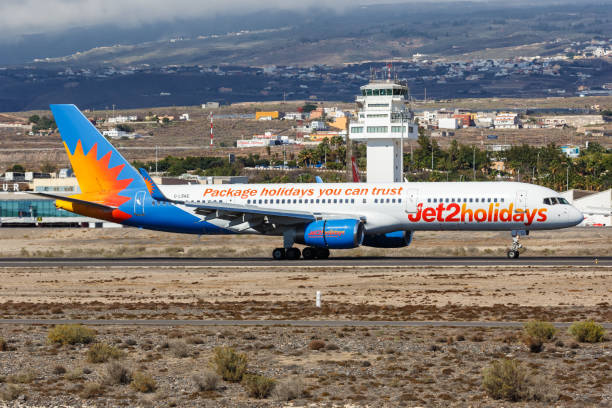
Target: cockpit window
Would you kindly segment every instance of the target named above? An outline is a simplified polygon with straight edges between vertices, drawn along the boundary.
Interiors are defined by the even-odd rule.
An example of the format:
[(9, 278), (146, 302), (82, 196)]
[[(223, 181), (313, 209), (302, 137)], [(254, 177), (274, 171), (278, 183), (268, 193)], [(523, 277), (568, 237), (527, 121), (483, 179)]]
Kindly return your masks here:
[(569, 203), (565, 198), (561, 197), (549, 197), (551, 198), (546, 198), (543, 200), (544, 204), (549, 205), (555, 205), (559, 204), (564, 205), (569, 205)]

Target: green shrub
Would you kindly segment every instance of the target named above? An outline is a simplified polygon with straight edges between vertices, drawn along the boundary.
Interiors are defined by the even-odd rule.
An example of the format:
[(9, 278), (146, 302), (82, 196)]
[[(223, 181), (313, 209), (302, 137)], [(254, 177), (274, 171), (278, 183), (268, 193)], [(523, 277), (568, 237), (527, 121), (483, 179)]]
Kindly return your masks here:
[(124, 357), (125, 353), (115, 347), (109, 345), (105, 343), (93, 343), (87, 352), (87, 358), (89, 362), (94, 363), (102, 363), (106, 362), (110, 359), (119, 359)]
[(528, 374), (527, 369), (515, 360), (503, 359), (492, 362), (488, 367), (483, 370), (483, 387), (489, 396), (496, 399), (502, 399), (510, 401), (518, 401), (527, 399), (529, 389)]
[(595, 343), (600, 342), (604, 340), (605, 331), (603, 327), (593, 321), (586, 321), (582, 322), (577, 322), (571, 325), (568, 331), (577, 341), (582, 342)]
[(155, 380), (149, 374), (141, 372), (135, 372), (131, 384), (132, 388), (133, 388), (137, 391), (144, 393), (148, 393), (153, 392), (157, 389), (157, 384)]
[(524, 331), (527, 336), (538, 339), (542, 340), (544, 342), (548, 340), (552, 340), (555, 335), (557, 330), (551, 323), (540, 321), (533, 320), (528, 322), (524, 326)]
[(211, 363), (215, 370), (224, 380), (232, 382), (240, 382), (242, 379), (247, 369), (248, 361), (246, 354), (235, 352), (233, 348), (227, 347), (218, 347), (215, 348), (213, 357)]
[(261, 375), (245, 374), (242, 382), (245, 387), (247, 391), (249, 396), (260, 399), (266, 398), (269, 396), (275, 385), (275, 380)]
[(537, 353), (541, 352), (543, 349), (543, 345), (544, 343), (542, 339), (538, 337), (526, 336), (525, 336), (523, 340), (525, 344), (526, 344), (530, 351), (530, 352)]
[(95, 332), (94, 330), (79, 324), (72, 324), (68, 325), (57, 325), (50, 330), (48, 334), (48, 340), (52, 343), (56, 343), (64, 345), (69, 344), (90, 344), (95, 338)]

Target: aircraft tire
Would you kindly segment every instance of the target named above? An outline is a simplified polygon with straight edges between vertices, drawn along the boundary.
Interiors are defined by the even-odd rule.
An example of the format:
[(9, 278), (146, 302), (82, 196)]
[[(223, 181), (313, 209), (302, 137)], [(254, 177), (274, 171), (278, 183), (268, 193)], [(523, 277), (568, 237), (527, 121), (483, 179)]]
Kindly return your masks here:
[(330, 253), (329, 249), (325, 248), (317, 248), (316, 251), (316, 258), (321, 259), (325, 259), (329, 258), (330, 254)]
[(293, 247), (291, 248), (286, 249), (286, 258), (290, 260), (296, 260), (300, 259), (301, 255), (301, 253), (299, 249)]
[(302, 254), (302, 255), (305, 260), (310, 260), (315, 259), (316, 255), (316, 249), (311, 247), (307, 247), (303, 249)]
[(518, 251), (510, 250), (507, 253), (507, 257), (510, 259), (515, 259), (519, 257), (519, 253)]
[(284, 248), (277, 248), (273, 250), (272, 255), (272, 256), (274, 260), (282, 260), (286, 258), (286, 252)]

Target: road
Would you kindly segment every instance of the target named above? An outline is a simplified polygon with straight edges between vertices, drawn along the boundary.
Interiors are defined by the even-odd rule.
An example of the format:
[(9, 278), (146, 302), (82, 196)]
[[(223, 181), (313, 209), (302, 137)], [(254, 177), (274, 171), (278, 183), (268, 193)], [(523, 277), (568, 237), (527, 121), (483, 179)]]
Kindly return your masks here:
[[(0, 319), (0, 325), (42, 325), (75, 324), (110, 326), (114, 325), (129, 326), (276, 326), (307, 327), (436, 327), (473, 327), (496, 328), (522, 328), (525, 322), (501, 321), (380, 321), (358, 320), (166, 320), (162, 319), (138, 320), (126, 319), (110, 320), (65, 319)], [(553, 325), (558, 328), (568, 328), (572, 323), (566, 322), (554, 322)], [(605, 329), (612, 329), (612, 323), (600, 323)]]
[(0, 267), (68, 267), (72, 266), (83, 267), (171, 267), (176, 266), (191, 267), (285, 267), (289, 266), (308, 267), (377, 267), (446, 266), (450, 267), (469, 266), (564, 266), (587, 267), (601, 266), (606, 267), (612, 266), (612, 257), (526, 257), (516, 259), (510, 259), (499, 257), (446, 257), (442, 258), (378, 257), (362, 257), (358, 258), (336, 257), (324, 260), (275, 261), (269, 258), (119, 258), (0, 258)]

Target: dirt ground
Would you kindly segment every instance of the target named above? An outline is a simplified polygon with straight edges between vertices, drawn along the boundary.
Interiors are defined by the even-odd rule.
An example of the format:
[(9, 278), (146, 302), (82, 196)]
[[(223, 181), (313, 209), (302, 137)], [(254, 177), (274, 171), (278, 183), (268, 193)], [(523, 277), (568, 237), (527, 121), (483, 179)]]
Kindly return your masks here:
[[(522, 329), (365, 327), (323, 328), (275, 326), (265, 327), (162, 327), (98, 326), (96, 341), (111, 344), (124, 352), (120, 362), (127, 370), (148, 373), (158, 385), (153, 393), (142, 393), (127, 385), (111, 385), (104, 382), (108, 363), (92, 363), (87, 360), (88, 345), (56, 346), (46, 341), (50, 326), (0, 325), (0, 331), (0, 386), (0, 398), (15, 406), (142, 407), (504, 407), (612, 407), (612, 344), (607, 333), (604, 343), (579, 343), (561, 328), (539, 354), (528, 351)], [(597, 256), (608, 256), (612, 229), (573, 229), (533, 233), (522, 242), (529, 248), (523, 255), (592, 255), (592, 267), (510, 266), (432, 267), (303, 267), (298, 262), (292, 267), (58, 267), (39, 265), (32, 267), (0, 268), (0, 318), (149, 319), (235, 319), (527, 321), (533, 319), (560, 322), (589, 320), (612, 323), (612, 268), (596, 264)], [(202, 257), (267, 256), (280, 241), (277, 237), (194, 237), (130, 229), (4, 229), (0, 229), (0, 257), (54, 256), (197, 256)], [(341, 252), (337, 256), (462, 256), (502, 256), (510, 234), (485, 232), (471, 233), (419, 232), (411, 246), (398, 250), (357, 250)], [(279, 390), (289, 382), (302, 384), (302, 395), (289, 403), (276, 394), (260, 400), (248, 396), (244, 384), (221, 381), (214, 391), (200, 391), (192, 377), (208, 371), (214, 347), (230, 346), (249, 357), (248, 371), (275, 379)], [(538, 399), (514, 403), (492, 399), (483, 388), (483, 369), (497, 359), (517, 359), (531, 378), (529, 388)], [(315, 291), (322, 291), (322, 308), (315, 308)], [(310, 344), (317, 339), (322, 348), (317, 350)]]

